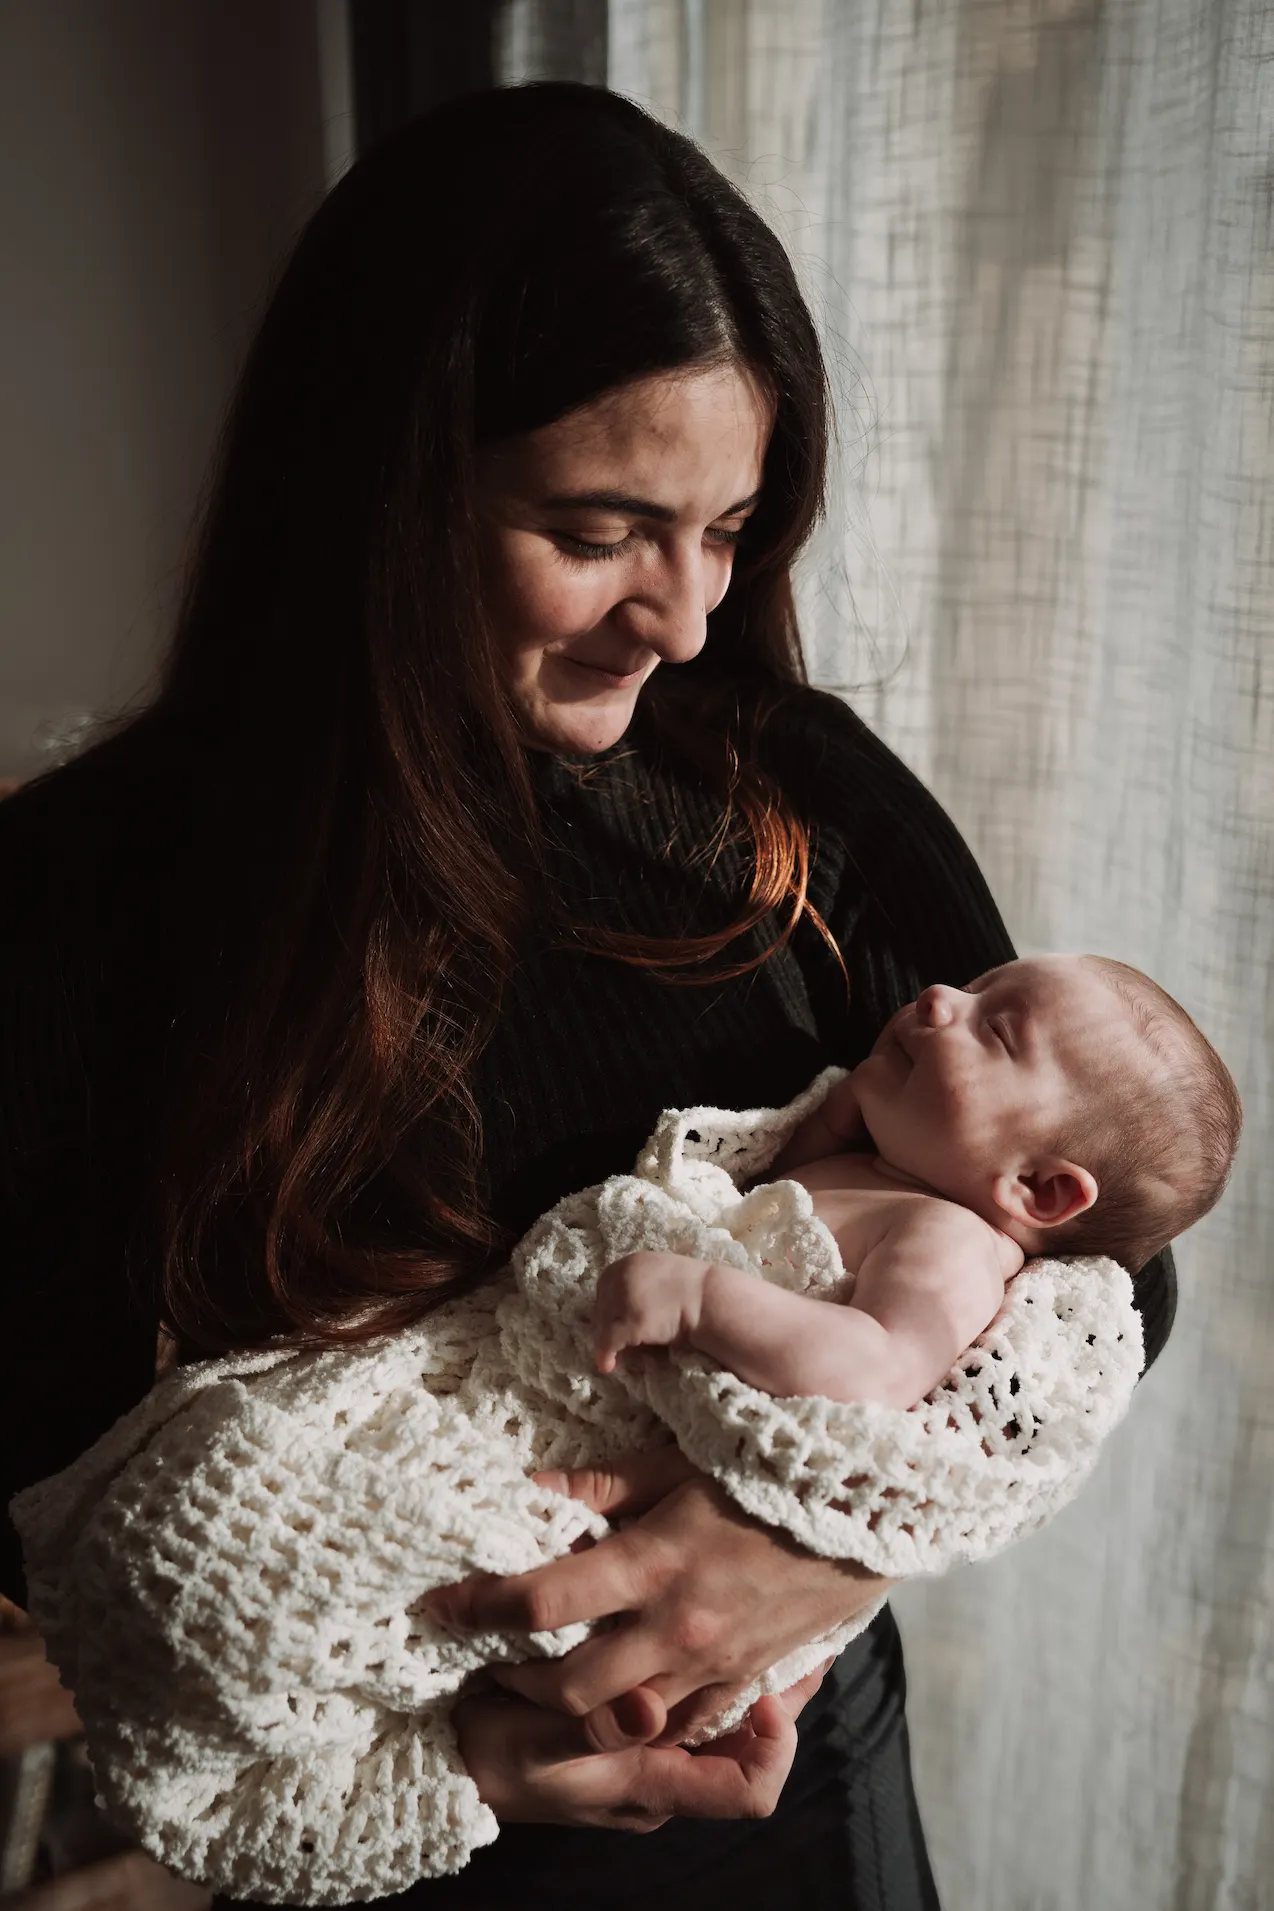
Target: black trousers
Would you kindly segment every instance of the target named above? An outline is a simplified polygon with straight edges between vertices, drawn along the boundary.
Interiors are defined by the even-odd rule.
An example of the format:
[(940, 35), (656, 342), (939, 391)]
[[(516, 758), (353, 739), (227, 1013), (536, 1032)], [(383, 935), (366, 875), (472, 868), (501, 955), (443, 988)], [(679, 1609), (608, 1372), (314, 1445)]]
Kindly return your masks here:
[(912, 1785), (904, 1710), (905, 1688), (901, 1642), (888, 1609), (841, 1657), (802, 1717), (798, 1753), (775, 1814), (764, 1822), (674, 1820), (652, 1834), (510, 1824), (454, 1878), (423, 1882), (378, 1904), (395, 1911), (627, 1911), (700, 1911), (716, 1901), (741, 1911), (940, 1911)]

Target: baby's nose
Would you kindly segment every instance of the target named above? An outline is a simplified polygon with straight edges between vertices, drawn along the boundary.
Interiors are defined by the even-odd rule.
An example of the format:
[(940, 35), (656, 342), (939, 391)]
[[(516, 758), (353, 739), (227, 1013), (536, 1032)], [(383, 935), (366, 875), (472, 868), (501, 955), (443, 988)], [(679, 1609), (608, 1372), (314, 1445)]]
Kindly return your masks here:
[(935, 984), (925, 989), (916, 1000), (917, 1016), (923, 1026), (940, 1027), (948, 1025), (955, 1019), (955, 1002), (958, 992), (947, 985)]

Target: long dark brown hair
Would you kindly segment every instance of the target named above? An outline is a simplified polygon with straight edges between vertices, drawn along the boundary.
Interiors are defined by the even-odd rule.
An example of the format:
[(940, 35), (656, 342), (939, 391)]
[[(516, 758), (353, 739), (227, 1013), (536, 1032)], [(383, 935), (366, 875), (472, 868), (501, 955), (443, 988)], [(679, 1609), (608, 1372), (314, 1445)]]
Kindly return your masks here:
[(133, 731), (177, 737), (199, 767), (194, 868), (203, 958), (176, 1032), (154, 1212), (163, 1318), (188, 1351), (211, 1351), (285, 1334), (311, 1345), (347, 1341), (410, 1322), (489, 1273), (509, 1246), (478, 1198), (481, 1131), (469, 1081), (495, 1023), (542, 859), (528, 766), (483, 614), (474, 480), (478, 445), (542, 426), (634, 378), (671, 368), (737, 361), (761, 381), (775, 409), (761, 498), (699, 659), (655, 676), (642, 698), (642, 722), (720, 791), (725, 815), (752, 840), (753, 892), (721, 934), (691, 947), (611, 938), (610, 952), (682, 979), (720, 972), (731, 940), (778, 909), (782, 936), (805, 908), (806, 831), (756, 762), (760, 729), (803, 674), (788, 567), (820, 510), (826, 439), (825, 379), (814, 329), (781, 244), (694, 144), (601, 89), (547, 85), (497, 91), (447, 105), (362, 159), (328, 197), (298, 241), (252, 348), (226, 430), (201, 542), (159, 698)]

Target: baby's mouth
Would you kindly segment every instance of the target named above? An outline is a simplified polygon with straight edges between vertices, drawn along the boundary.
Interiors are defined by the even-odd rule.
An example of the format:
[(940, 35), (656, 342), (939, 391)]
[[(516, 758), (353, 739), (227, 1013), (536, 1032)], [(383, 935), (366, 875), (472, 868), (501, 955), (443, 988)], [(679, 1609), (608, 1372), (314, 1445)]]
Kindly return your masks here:
[(914, 1059), (903, 1037), (902, 1011), (886, 1024), (876, 1042), (873, 1053), (880, 1055), (893, 1053), (904, 1059), (910, 1069), (913, 1064)]

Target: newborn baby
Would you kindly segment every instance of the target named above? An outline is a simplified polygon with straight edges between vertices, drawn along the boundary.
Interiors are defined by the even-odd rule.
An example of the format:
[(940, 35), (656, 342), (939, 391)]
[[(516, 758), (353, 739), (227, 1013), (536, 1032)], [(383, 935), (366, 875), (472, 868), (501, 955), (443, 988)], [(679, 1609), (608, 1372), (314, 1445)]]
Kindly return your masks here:
[(1238, 1137), (1242, 1111), (1229, 1072), (1184, 1010), (1148, 978), (1120, 963), (1091, 957), (1049, 957), (1008, 963), (960, 989), (936, 984), (891, 1019), (869, 1055), (800, 1128), (769, 1173), (803, 1183), (855, 1280), (849, 1304), (836, 1308), (726, 1266), (666, 1253), (635, 1252), (606, 1269), (599, 1283), (595, 1317), (597, 1365), (606, 1374), (626, 1347), (693, 1346), (766, 1393), (912, 1406), (930, 1392), (999, 1311), (1007, 1284), (1029, 1256), (1106, 1254), (1133, 1271), (1214, 1205), (1224, 1186)]

